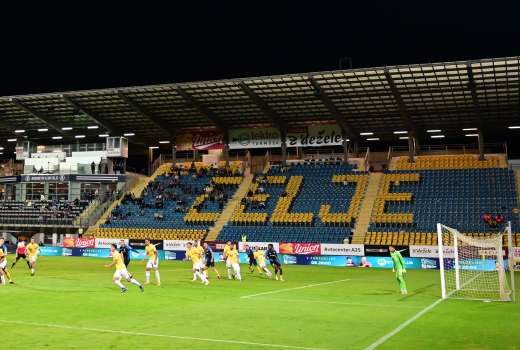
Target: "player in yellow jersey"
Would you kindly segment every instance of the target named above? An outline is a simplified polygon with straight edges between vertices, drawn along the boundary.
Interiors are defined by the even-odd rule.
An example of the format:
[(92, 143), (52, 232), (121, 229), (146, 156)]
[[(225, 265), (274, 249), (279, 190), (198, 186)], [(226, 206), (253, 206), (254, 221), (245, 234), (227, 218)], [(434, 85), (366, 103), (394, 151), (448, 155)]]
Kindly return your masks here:
[(6, 278), (5, 280), (6, 276), (10, 284), (14, 283), (11, 278), (9, 273), (7, 270), (7, 250), (4, 244), (4, 238), (0, 238), (0, 283), (3, 285), (7, 284), (6, 283)]
[(196, 241), (194, 246), (191, 242), (187, 242), (187, 249), (186, 254), (187, 258), (191, 259), (193, 264), (192, 270), (193, 274), (193, 281), (196, 281), (200, 276), (201, 281), (206, 285), (210, 284), (206, 275), (203, 271), (203, 260), (204, 250)]
[(242, 279), (241, 278), (239, 260), (239, 253), (236, 247), (236, 244), (232, 244), (230, 249), (228, 250), (227, 254), (227, 258), (226, 262), (229, 262), (233, 270), (234, 275), (237, 280), (241, 281)]
[(161, 284), (160, 279), (160, 274), (158, 268), (158, 255), (156, 247), (147, 239), (145, 242), (145, 254), (149, 257), (147, 262), (145, 271), (146, 275), (146, 280), (145, 284), (150, 284), (150, 271), (153, 270), (155, 271), (155, 278), (158, 287)]
[(122, 254), (118, 252), (117, 245), (112, 243), (111, 247), (112, 261), (110, 264), (105, 265), (105, 267), (110, 267), (115, 266), (116, 270), (113, 275), (113, 283), (120, 287), (122, 293), (128, 292), (126, 288), (121, 282), (121, 278), (123, 278), (127, 281), (138, 286), (142, 293), (144, 292), (144, 288), (142, 284), (132, 277), (127, 270), (124, 261)]
[(223, 252), (223, 257), (226, 263), (226, 268), (228, 276), (228, 279), (233, 279), (231, 278), (235, 276), (232, 276), (232, 266), (230, 261), (228, 261), (227, 256), (227, 255), (231, 248), (231, 241), (227, 241), (224, 247)]
[(32, 237), (30, 241), (30, 242), (26, 247), (27, 256), (31, 267), (31, 276), (35, 276), (36, 261), (37, 261), (40, 249), (38, 244), (36, 244), (34, 239)]
[(256, 260), (259, 266), (266, 274), (269, 278), (272, 278), (272, 274), (266, 266), (265, 257), (265, 253), (262, 251), (257, 247), (255, 247), (254, 250), (254, 257)]

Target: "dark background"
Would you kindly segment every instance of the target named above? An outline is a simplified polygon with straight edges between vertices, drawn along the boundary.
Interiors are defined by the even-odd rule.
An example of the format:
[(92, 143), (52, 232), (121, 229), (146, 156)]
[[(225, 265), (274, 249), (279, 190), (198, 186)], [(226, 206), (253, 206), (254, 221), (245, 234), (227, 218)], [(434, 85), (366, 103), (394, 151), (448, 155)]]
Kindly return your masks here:
[(0, 96), (82, 89), (177, 82), (338, 69), (340, 59), (345, 57), (342, 68), (361, 67), (496, 57), (519, 54), (520, 27), (518, 21), (518, 6), (504, 2), (417, 1), (413, 2), (289, 1), (268, 2), (230, 1), (187, 2), (171, 1), (172, 5), (147, 5), (153, 2), (82, 2), (78, 1), (39, 5), (25, 3), (18, 6), (3, 3), (0, 12), (0, 28), (2, 35), (0, 58)]

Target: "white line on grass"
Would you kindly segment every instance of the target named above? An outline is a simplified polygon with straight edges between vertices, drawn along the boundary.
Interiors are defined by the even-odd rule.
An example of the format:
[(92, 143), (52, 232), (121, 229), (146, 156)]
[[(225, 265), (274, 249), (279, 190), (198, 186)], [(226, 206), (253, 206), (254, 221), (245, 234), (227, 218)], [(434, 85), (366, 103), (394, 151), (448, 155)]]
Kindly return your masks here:
[(20, 321), (0, 320), (0, 323), (14, 324), (37, 327), (64, 329), (76, 331), (86, 331), (102, 333), (121, 334), (131, 336), (137, 336), (154, 337), (187, 340), (192, 340), (216, 343), (222, 343), (240, 345), (245, 345), (263, 347), (284, 349), (307, 350), (327, 350), (322, 348), (306, 347), (298, 346), (250, 342), (246, 341), (230, 340), (220, 339), (204, 338), (185, 336), (181, 336), (155, 333), (135, 332), (120, 330), (114, 330), (95, 328), (70, 326), (55, 324), (47, 324), (28, 322)]
[(318, 303), (339, 305), (354, 306), (366, 307), (391, 308), (397, 308), (401, 309), (405, 308), (410, 309), (418, 309), (422, 307), (418, 306), (403, 305), (393, 304), (378, 304), (366, 303), (346, 302), (326, 301), (322, 300), (302, 299), (294, 299), (276, 298), (272, 298), (269, 297), (265, 298), (256, 298), (262, 300), (268, 300), (288, 302), (312, 303)]
[(384, 343), (389, 339), (397, 334), (409, 325), (434, 308), (441, 302), (443, 301), (443, 299), (439, 299), (420, 311), (409, 319), (404, 322), (394, 329), (365, 348), (364, 350), (371, 350), (375, 349), (379, 346)]
[(239, 298), (250, 298), (263, 295), (267, 295), (280, 293), (288, 291), (298, 290), (302, 289), (315, 287), (325, 285), (333, 284), (342, 282), (351, 280), (349, 279), (341, 279), (343, 280), (338, 280), (334, 281), (319, 283), (306, 285), (298, 287), (291, 288), (281, 289), (265, 292), (254, 294), (242, 296)]

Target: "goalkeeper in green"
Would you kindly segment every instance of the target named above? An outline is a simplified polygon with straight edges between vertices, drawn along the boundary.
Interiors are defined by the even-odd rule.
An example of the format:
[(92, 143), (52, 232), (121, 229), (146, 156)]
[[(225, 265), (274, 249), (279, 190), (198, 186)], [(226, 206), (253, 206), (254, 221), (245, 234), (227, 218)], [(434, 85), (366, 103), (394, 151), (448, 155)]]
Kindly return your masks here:
[(400, 288), (401, 294), (405, 295), (408, 294), (404, 277), (406, 272), (405, 263), (403, 258), (400, 252), (396, 250), (394, 246), (389, 246), (390, 255), (392, 259), (393, 263), (393, 270), (396, 274), (396, 278), (399, 284)]

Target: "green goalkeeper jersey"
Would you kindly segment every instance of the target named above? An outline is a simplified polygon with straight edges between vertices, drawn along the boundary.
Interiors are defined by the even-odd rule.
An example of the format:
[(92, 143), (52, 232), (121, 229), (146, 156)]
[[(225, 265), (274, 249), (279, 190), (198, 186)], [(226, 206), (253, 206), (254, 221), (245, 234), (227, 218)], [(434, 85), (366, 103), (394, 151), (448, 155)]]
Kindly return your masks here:
[(394, 267), (396, 270), (401, 269), (405, 269), (405, 263), (403, 258), (400, 252), (396, 250), (395, 251), (390, 253), (394, 266)]

